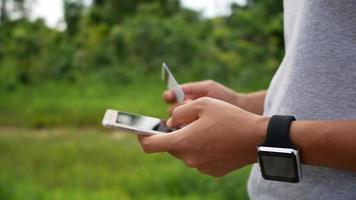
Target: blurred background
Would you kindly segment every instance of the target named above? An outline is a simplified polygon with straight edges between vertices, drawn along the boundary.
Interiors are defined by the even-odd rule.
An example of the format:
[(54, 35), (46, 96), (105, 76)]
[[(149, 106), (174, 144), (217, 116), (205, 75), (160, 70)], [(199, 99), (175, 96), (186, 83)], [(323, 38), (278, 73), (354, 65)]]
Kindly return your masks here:
[(213, 79), (241, 92), (247, 92), (267, 88), (269, 83), (283, 56), (282, 1), (268, 0), (196, 0), (192, 1), (166, 0), (82, 0), (0, 0), (0, 194), (0, 200), (25, 199), (104, 199), (247, 199), (246, 184), (249, 173), (249, 167), (234, 172), (222, 178), (213, 178), (202, 175), (166, 154), (150, 155), (143, 154), (134, 136), (114, 132), (101, 127), (101, 120), (107, 107), (167, 119), (167, 106), (162, 99), (162, 93), (166, 87), (160, 79), (161, 62), (167, 62), (180, 83), (209, 79)]

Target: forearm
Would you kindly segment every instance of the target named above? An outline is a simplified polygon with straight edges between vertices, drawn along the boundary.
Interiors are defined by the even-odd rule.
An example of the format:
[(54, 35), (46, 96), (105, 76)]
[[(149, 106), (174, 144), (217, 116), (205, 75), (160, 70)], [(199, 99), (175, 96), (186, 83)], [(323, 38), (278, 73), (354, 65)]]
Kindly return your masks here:
[(241, 95), (237, 104), (238, 106), (247, 111), (251, 112), (255, 114), (262, 115), (263, 113), (264, 107), (264, 103), (267, 91), (263, 90), (265, 91), (260, 91), (252, 93), (246, 94), (239, 94), (237, 95)]
[(293, 143), (300, 148), (302, 156), (302, 162), (310, 165), (321, 166), (339, 169), (356, 172), (356, 121), (348, 121), (296, 121), (292, 123), (291, 128), (290, 136)]

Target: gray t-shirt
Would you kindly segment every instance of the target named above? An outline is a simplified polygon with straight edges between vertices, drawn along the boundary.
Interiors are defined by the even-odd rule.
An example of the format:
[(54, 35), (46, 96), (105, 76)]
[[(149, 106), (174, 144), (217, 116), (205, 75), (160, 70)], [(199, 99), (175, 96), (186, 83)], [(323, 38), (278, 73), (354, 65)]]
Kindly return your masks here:
[[(284, 0), (284, 21), (286, 53), (282, 63), (271, 83), (266, 97), (264, 115), (269, 116), (276, 114), (293, 115), (299, 120), (323, 120), (356, 119), (356, 0)], [(269, 181), (263, 179), (256, 163), (252, 170), (248, 184), (248, 191), (251, 199), (284, 199), (321, 199), (325, 200), (350, 199), (356, 199), (356, 173), (333, 169), (313, 166), (303, 165), (304, 180), (298, 184)]]

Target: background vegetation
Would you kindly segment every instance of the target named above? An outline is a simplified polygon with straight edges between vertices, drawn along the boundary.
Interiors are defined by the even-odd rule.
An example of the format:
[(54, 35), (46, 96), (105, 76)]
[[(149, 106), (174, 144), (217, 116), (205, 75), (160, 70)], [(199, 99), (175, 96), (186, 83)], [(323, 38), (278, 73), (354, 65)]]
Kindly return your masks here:
[(282, 1), (266, 0), (249, 0), (243, 5), (233, 4), (231, 16), (207, 18), (196, 12), (182, 7), (178, 0), (132, 0), (128, 1), (106, 0), (95, 0), (87, 7), (79, 0), (64, 0), (65, 31), (47, 27), (43, 19), (29, 20), (32, 0), (0, 0), (1, 6), (0, 23), (0, 199), (240, 199), (247, 198), (245, 188), (249, 167), (220, 179), (209, 178), (186, 168), (179, 162), (166, 155), (147, 156), (142, 153), (133, 137), (109, 132), (100, 128), (100, 122), (106, 107), (166, 118), (166, 106), (160, 98), (165, 86), (160, 80), (160, 66), (163, 61), (167, 62), (180, 82), (214, 79), (242, 92), (266, 88), (283, 55)]

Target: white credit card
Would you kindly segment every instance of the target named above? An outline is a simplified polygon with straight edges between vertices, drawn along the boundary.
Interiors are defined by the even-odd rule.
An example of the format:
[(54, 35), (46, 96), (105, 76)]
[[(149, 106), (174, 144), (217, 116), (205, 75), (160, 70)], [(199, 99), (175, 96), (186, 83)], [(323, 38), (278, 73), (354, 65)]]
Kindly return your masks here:
[(176, 80), (173, 75), (169, 69), (169, 68), (164, 62), (162, 65), (162, 80), (167, 84), (167, 88), (175, 93), (176, 99), (176, 100), (178, 103), (182, 103), (184, 100), (185, 96), (183, 91)]

